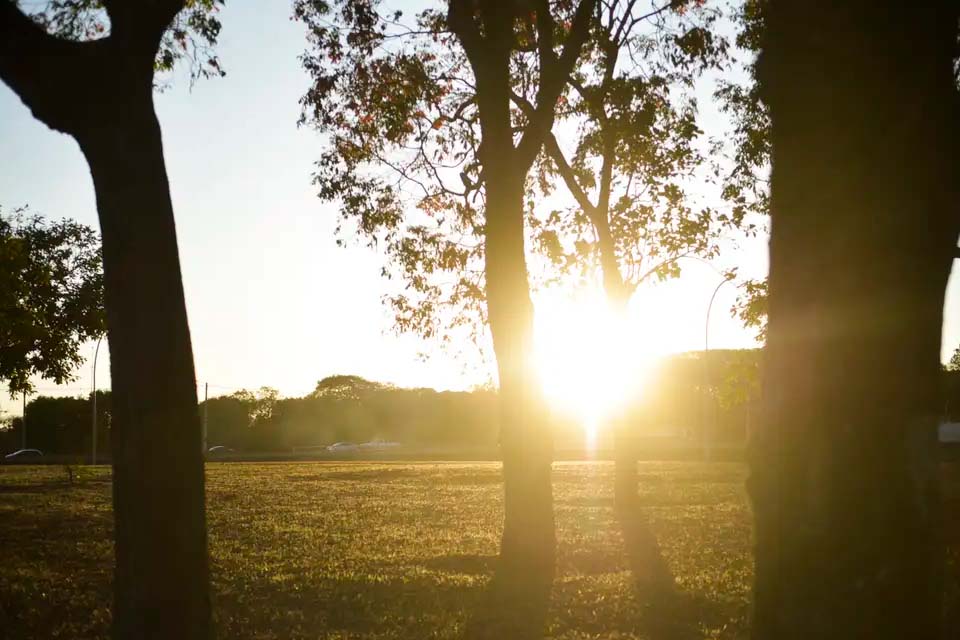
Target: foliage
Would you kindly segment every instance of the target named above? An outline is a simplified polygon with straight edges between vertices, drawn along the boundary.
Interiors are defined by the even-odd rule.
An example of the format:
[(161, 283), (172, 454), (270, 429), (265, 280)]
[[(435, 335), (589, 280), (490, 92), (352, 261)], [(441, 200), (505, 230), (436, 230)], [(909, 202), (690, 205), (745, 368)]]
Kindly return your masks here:
[(356, 375), (332, 375), (318, 381), (316, 386), (310, 397), (320, 398), (322, 397), (349, 400), (359, 400), (368, 396), (374, 392), (394, 388), (388, 384), (371, 381)]
[(767, 0), (743, 0), (734, 16), (739, 28), (736, 38), (736, 44), (740, 52), (746, 59), (741, 67), (747, 72), (743, 82), (724, 78), (715, 96), (723, 111), (732, 118), (734, 126), (730, 142), (733, 148), (732, 168), (725, 177), (724, 198), (733, 205), (735, 215), (744, 216), (753, 214), (765, 216), (769, 214), (769, 176), (771, 144), (769, 134), (770, 123), (768, 109), (762, 98), (757, 80), (756, 58), (759, 51), (763, 24), (763, 10)]
[[(559, 133), (548, 137), (537, 171), (536, 187), (540, 198), (551, 195), (557, 182), (564, 183), (577, 204), (573, 208), (530, 218), (537, 246), (563, 274), (572, 271), (588, 276), (601, 267), (608, 294), (623, 302), (644, 279), (678, 276), (681, 257), (691, 255), (708, 258), (717, 254), (718, 225), (740, 224), (743, 216), (730, 216), (708, 208), (695, 210), (683, 185), (708, 164), (697, 144), (702, 133), (696, 122), (695, 82), (702, 71), (721, 68), (727, 56), (727, 41), (717, 34), (716, 23), (721, 13), (702, 2), (673, 3), (653, 11), (635, 8), (635, 2), (604, 2), (594, 17), (584, 62), (573, 74), (558, 111), (556, 129)], [(519, 107), (530, 108), (520, 96), (514, 97)]]
[(317, 165), (314, 180), (322, 199), (340, 202), (339, 245), (351, 231), (386, 254), (383, 275), (403, 281), (404, 288), (385, 299), (396, 315), (396, 328), (430, 338), (447, 338), (446, 329), (468, 325), (483, 315), (482, 208), (479, 204), (479, 136), (474, 84), (464, 53), (446, 26), (446, 19), (437, 8), (427, 8), (407, 23), (402, 12), (384, 10), (382, 2), (347, 1), (334, 3), (297, 0), (293, 14), (307, 26), (310, 49), (300, 58), (313, 83), (303, 98), (301, 122), (324, 134), (328, 141)]
[(49, 222), (21, 208), (10, 214), (0, 213), (0, 380), (6, 380), (11, 395), (33, 389), (29, 377), (37, 375), (61, 384), (72, 379), (72, 371), (84, 361), (78, 350), (84, 342), (103, 334), (105, 325), (103, 305), (103, 280), (99, 237), (93, 229), (69, 220)]
[[(200, 78), (223, 77), (225, 72), (214, 50), (222, 27), (217, 15), (226, 0), (186, 0), (183, 8), (176, 16), (164, 34), (156, 54), (155, 70), (159, 72), (169, 72), (182, 61), (188, 65), (191, 82)], [(110, 2), (102, 0), (47, 0), (37, 3), (25, 3), (23, 9), (49, 33), (74, 41), (87, 41), (108, 37), (111, 30), (110, 19), (108, 14)]]
[(717, 389), (717, 398), (721, 408), (727, 409), (754, 402), (758, 399), (760, 390), (760, 363), (759, 352), (750, 350), (734, 351), (725, 365), (722, 382)]
[(750, 280), (740, 284), (740, 292), (730, 313), (735, 317), (739, 317), (744, 326), (752, 328), (756, 331), (757, 339), (762, 342), (766, 340), (766, 324), (768, 300), (768, 285), (766, 280)]
[[(344, 0), (334, 3), (298, 0), (294, 15), (307, 26), (310, 48), (301, 59), (313, 82), (303, 99), (302, 123), (317, 129), (329, 141), (314, 174), (320, 197), (341, 204), (341, 240), (352, 231), (385, 254), (384, 275), (402, 283), (386, 298), (395, 315), (397, 329), (436, 339), (446, 345), (463, 344), (454, 337), (468, 338), (479, 346), (486, 318), (483, 244), (485, 189), (479, 105), (474, 67), (442, 11), (431, 6), (408, 20), (401, 11), (390, 10), (380, 1)], [(514, 151), (535, 157), (542, 141), (541, 125), (552, 118), (556, 100), (544, 98), (542, 89), (564, 78), (551, 75), (560, 62), (573, 64), (561, 54), (575, 29), (584, 34), (585, 20), (576, 23), (577, 8), (589, 6), (565, 0), (525, 8), (517, 4), (506, 47), (513, 89), (533, 106), (534, 115), (515, 106), (506, 115), (513, 130)], [(450, 5), (469, 24), (493, 6), (458, 2)]]
[[(733, 148), (732, 167), (724, 179), (723, 194), (725, 201), (732, 204), (735, 216), (769, 216), (769, 179), (771, 151), (769, 114), (767, 106), (762, 99), (758, 82), (756, 64), (763, 28), (763, 11), (767, 0), (743, 0), (735, 17), (739, 27), (736, 43), (740, 51), (747, 59), (744, 64), (746, 75), (745, 81), (724, 80), (715, 95), (725, 113), (732, 118), (734, 126), (730, 142)], [(758, 340), (765, 340), (766, 328), (767, 286), (765, 281), (749, 281), (741, 284), (741, 292), (732, 311), (748, 327), (756, 329)]]
[(944, 367), (945, 370), (951, 372), (960, 372), (960, 345), (954, 351), (946, 365)]

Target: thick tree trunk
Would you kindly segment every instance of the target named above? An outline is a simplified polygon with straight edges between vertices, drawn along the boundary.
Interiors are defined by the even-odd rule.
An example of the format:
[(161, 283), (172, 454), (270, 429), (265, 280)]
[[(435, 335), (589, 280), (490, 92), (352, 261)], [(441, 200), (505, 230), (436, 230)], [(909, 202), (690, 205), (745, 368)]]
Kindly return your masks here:
[(772, 120), (773, 157), (769, 319), (764, 382), (764, 424), (751, 436), (749, 489), (755, 514), (756, 569), (753, 637), (760, 639), (819, 638), (940, 638), (943, 555), (937, 465), (936, 417), (943, 296), (957, 237), (957, 100), (952, 64), (957, 34), (956, 8), (946, 1), (905, 7), (900, 2), (865, 0), (848, 2), (775, 0), (768, 5), (766, 42), (758, 71)]
[(555, 540), (551, 477), (552, 440), (547, 423), (541, 390), (532, 366), (533, 308), (529, 293), (524, 248), (522, 176), (504, 169), (490, 170), (486, 188), (487, 203), (485, 244), (486, 258), (486, 282), (488, 317), (498, 364), (501, 415), (501, 446), (503, 459), (505, 515), (501, 555), (504, 568), (519, 575), (549, 575), (552, 579), (555, 557)]
[(153, 108), (150, 81), (137, 83), (127, 94), (111, 98), (110, 117), (78, 138), (92, 173), (102, 231), (107, 317), (112, 379), (112, 440), (115, 531), (114, 638), (207, 639), (211, 634), (205, 521), (203, 460), (192, 355), (170, 197), (159, 127)]

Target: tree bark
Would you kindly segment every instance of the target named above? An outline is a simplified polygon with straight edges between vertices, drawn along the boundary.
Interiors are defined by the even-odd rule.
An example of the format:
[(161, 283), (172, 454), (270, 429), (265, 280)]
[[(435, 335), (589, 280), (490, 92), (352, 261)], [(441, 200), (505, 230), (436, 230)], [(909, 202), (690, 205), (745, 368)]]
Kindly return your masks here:
[(501, 555), (504, 565), (521, 573), (553, 574), (555, 555), (555, 539), (551, 476), (552, 456), (552, 435), (547, 425), (541, 389), (532, 366), (533, 306), (529, 296), (523, 244), (522, 190), (507, 184), (502, 196), (492, 182), (487, 182), (488, 210), (485, 246), (487, 258), (487, 301), (489, 321), (498, 363), (505, 503), (505, 516)]
[(960, 121), (953, 71), (958, 19), (955, 3), (931, 2), (905, 8), (900, 2), (856, 0), (847, 2), (774, 0), (768, 4), (766, 40), (757, 71), (772, 122), (772, 161), (769, 319), (764, 382), (764, 421), (751, 437), (749, 490), (755, 515), (754, 639), (825, 638), (940, 638), (943, 557), (936, 426), (943, 296), (958, 234), (957, 126)]
[(160, 128), (153, 109), (150, 81), (115, 97), (110, 122), (78, 137), (93, 177), (102, 232), (107, 319), (113, 389), (112, 440), (115, 531), (114, 632), (115, 638), (207, 638), (211, 636), (206, 539), (203, 459), (192, 354), (171, 203), (163, 153)]
[(500, 567), (519, 581), (532, 582), (539, 592), (552, 581), (556, 546), (551, 481), (552, 441), (540, 385), (532, 366), (533, 315), (524, 250), (524, 190), (526, 176), (553, 125), (555, 105), (588, 36), (595, 0), (583, 0), (578, 6), (560, 56), (553, 51), (554, 23), (548, 5), (537, 6), (538, 51), (540, 74), (536, 106), (532, 108), (526, 128), (515, 146), (511, 112), (511, 78), (510, 57), (515, 45), (514, 27), (521, 7), (507, 2), (450, 0), (447, 21), (463, 47), (476, 77), (476, 94), (482, 141), (477, 155), (482, 165), (485, 199), (485, 277), (488, 319), (498, 365), (501, 415), (501, 444), (504, 468), (505, 514)]
[(485, 98), (482, 104), (496, 119), (484, 129), (485, 175), (485, 272), (488, 319), (498, 366), (500, 415), (504, 481), (504, 527), (501, 551), (502, 566), (519, 576), (552, 576), (555, 563), (555, 532), (551, 484), (552, 438), (547, 422), (542, 391), (532, 364), (534, 311), (530, 296), (525, 256), (523, 203), (526, 169), (517, 167), (511, 162), (512, 142), (509, 126), (509, 94), (503, 92), (497, 105)]
[(165, 28), (183, 5), (182, 0), (162, 0), (134, 10), (110, 3), (112, 35), (92, 42), (69, 42), (47, 34), (9, 2), (0, 2), (0, 75), (41, 123), (76, 138), (89, 164), (94, 184), (102, 235), (107, 323), (113, 385), (111, 443), (114, 473), (115, 566), (113, 636), (119, 639), (175, 638), (197, 640), (211, 637), (205, 519), (203, 462), (192, 353), (160, 129), (152, 104), (154, 54)]

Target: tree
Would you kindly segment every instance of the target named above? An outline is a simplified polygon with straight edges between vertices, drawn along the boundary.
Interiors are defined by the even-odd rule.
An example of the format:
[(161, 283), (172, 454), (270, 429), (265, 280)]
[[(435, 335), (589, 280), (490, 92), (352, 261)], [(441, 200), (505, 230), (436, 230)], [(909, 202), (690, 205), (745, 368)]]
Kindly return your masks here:
[[(325, 3), (298, 2), (294, 13), (307, 24), (315, 53), (303, 59), (315, 82), (304, 98), (305, 119), (329, 136), (331, 144), (319, 162), (316, 177), (322, 198), (341, 201), (343, 215), (375, 242), (381, 239), (420, 299), (419, 304), (403, 294), (392, 300), (400, 325), (432, 336), (444, 289), (429, 277), (440, 270), (460, 273), (445, 301), (480, 312), (490, 331), (498, 369), (504, 467), (505, 517), (501, 555), (504, 567), (523, 575), (553, 573), (555, 546), (551, 480), (552, 447), (541, 395), (531, 361), (533, 319), (524, 248), (525, 195), (528, 174), (554, 121), (556, 105), (587, 38), (595, 1), (514, 3), (452, 0), (445, 15), (431, 9), (420, 14), (417, 27), (402, 26), (399, 12), (381, 16), (377, 2), (344, 1), (331, 24)], [(428, 224), (404, 224), (404, 187), (416, 189), (417, 203)], [(510, 107), (518, 86), (533, 108), (526, 112)], [(382, 164), (394, 170), (393, 181), (368, 173), (372, 164)], [(444, 179), (459, 177), (462, 188), (452, 189)], [(482, 273), (470, 271), (482, 259)], [(404, 47), (403, 38), (421, 38)]]
[[(585, 48), (586, 62), (571, 74), (568, 91), (562, 96), (556, 126), (575, 130), (568, 151), (552, 131), (547, 135), (537, 181), (542, 195), (549, 195), (556, 180), (563, 183), (577, 204), (571, 212), (552, 211), (543, 221), (533, 218), (536, 244), (562, 270), (599, 271), (605, 295), (615, 314), (623, 316), (634, 292), (641, 284), (654, 279), (665, 280), (680, 274), (682, 257), (712, 258), (718, 252), (719, 225), (739, 224), (742, 218), (692, 206), (683, 184), (707, 163), (695, 146), (701, 133), (696, 122), (696, 104), (691, 91), (702, 70), (719, 67), (725, 56), (727, 42), (712, 31), (719, 13), (698, 3), (671, 2), (654, 9), (638, 8), (635, 2), (599, 2), (591, 23), (591, 37)], [(617, 504), (625, 505), (637, 492), (636, 453), (626, 426), (628, 421), (614, 416)], [(519, 94), (512, 97), (519, 107), (529, 113), (533, 106)]]
[(0, 379), (7, 381), (11, 395), (32, 390), (31, 375), (37, 375), (61, 384), (72, 379), (72, 373), (83, 360), (78, 351), (82, 343), (103, 334), (105, 320), (103, 310), (103, 279), (99, 239), (93, 229), (72, 221), (48, 222), (22, 208), (8, 215), (0, 211), (0, 347)]
[[(205, 521), (203, 463), (193, 361), (182, 286), (173, 215), (160, 132), (153, 104), (155, 70), (167, 68), (190, 51), (193, 41), (212, 46), (219, 32), (215, 0), (156, 0), (137, 4), (117, 1), (55, 0), (34, 17), (23, 13), (14, 1), (0, 1), (0, 77), (44, 125), (75, 138), (88, 163), (93, 179), (102, 236), (107, 329), (114, 394), (112, 444), (114, 475), (115, 553), (113, 632), (116, 638), (208, 638), (211, 632)], [(219, 67), (209, 58), (199, 74)]]
[(332, 375), (319, 380), (310, 397), (355, 400), (360, 400), (374, 392), (392, 388), (391, 386), (383, 383), (368, 380), (360, 376), (354, 375)]
[(754, 638), (940, 638), (944, 559), (938, 473), (937, 428), (943, 298), (960, 228), (956, 213), (959, 104), (956, 79), (958, 4), (940, 0), (904, 9), (902, 2), (853, 0), (847, 2), (772, 0), (763, 4), (762, 52), (757, 67), (761, 96), (770, 111), (772, 152), (769, 310), (763, 384), (765, 423), (751, 441), (749, 487), (755, 518)]
[(946, 370), (952, 372), (956, 372), (960, 371), (960, 347), (958, 347), (954, 352), (946, 366)]

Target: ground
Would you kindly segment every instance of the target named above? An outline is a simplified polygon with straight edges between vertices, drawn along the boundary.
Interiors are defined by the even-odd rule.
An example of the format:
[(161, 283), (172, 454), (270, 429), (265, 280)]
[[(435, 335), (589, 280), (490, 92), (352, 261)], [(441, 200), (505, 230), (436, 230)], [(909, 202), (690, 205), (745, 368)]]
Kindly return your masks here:
[[(480, 624), (491, 607), (488, 587), (498, 545), (502, 504), (499, 465), (455, 463), (226, 463), (207, 466), (209, 523), (213, 599), (219, 638), (459, 638)], [(739, 463), (640, 463), (641, 494), (636, 519), (646, 549), (628, 554), (612, 506), (612, 464), (556, 463), (554, 481), (559, 543), (558, 573), (543, 618), (547, 637), (570, 639), (602, 638), (745, 638), (751, 576), (750, 517), (743, 486), (745, 471)], [(0, 626), (4, 638), (108, 637), (112, 556), (109, 468), (80, 468), (72, 482), (63, 466), (0, 468)], [(670, 592), (635, 579), (633, 570), (646, 574), (655, 563), (667, 568), (677, 586)], [(506, 599), (494, 606), (501, 608), (519, 604)]]

